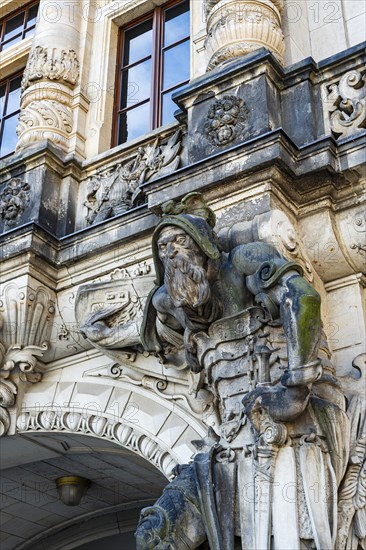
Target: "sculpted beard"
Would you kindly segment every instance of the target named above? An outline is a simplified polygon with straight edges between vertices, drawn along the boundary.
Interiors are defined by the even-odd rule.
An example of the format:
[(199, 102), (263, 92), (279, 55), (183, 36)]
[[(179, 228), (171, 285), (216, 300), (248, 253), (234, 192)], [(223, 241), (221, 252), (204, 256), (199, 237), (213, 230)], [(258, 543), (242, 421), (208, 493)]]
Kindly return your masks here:
[(165, 266), (165, 277), (164, 281), (170, 296), (173, 302), (176, 307), (187, 306), (193, 308), (197, 308), (208, 303), (211, 297), (211, 291), (207, 277), (206, 271), (203, 267), (196, 265), (192, 265), (192, 261), (187, 260), (184, 256), (180, 255), (167, 262)]

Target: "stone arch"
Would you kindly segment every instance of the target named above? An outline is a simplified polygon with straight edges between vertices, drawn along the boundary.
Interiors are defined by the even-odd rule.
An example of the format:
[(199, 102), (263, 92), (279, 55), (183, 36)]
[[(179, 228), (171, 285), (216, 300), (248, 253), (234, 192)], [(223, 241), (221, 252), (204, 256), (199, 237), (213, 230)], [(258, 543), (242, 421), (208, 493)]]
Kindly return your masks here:
[(205, 436), (206, 430), (205, 424), (178, 406), (174, 401), (165, 400), (146, 389), (127, 382), (115, 381), (99, 378), (82, 379), (75, 382), (62, 381), (48, 382), (46, 375), (42, 382), (29, 388), (24, 396), (21, 409), (16, 421), (16, 432), (20, 434), (36, 432), (82, 434), (111, 441), (143, 457), (161, 471), (167, 478), (171, 477), (173, 468), (179, 463), (187, 463), (194, 451), (191, 441)]

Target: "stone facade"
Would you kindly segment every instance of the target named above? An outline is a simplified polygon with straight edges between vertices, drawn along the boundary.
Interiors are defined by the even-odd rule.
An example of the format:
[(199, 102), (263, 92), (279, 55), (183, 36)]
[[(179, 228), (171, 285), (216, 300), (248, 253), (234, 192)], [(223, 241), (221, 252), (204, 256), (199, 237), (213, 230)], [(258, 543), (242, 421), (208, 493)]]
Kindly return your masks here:
[[(179, 112), (175, 121), (127, 143), (111, 148), (112, 120), (118, 28), (151, 11), (158, 1), (42, 2), (33, 41), (27, 38), (0, 54), (5, 77), (24, 69), (16, 152), (1, 161), (0, 186), (1, 283), (0, 288), (0, 432), (4, 452), (4, 548), (60, 548), (64, 539), (75, 547), (117, 534), (129, 549), (128, 534), (136, 529), (140, 510), (145, 507), (145, 527), (165, 484), (174, 478), (159, 500), (162, 510), (169, 494), (183, 514), (169, 517), (170, 532), (159, 518), (147, 529), (172, 548), (287, 548), (311, 543), (316, 548), (359, 549), (365, 546), (365, 283), (365, 82), (364, 3), (354, 0), (312, 2), (281, 0), (192, 0), (191, 5), (191, 81), (174, 96)], [(204, 219), (224, 255), (253, 241), (276, 252), (321, 299), (321, 313), (312, 316), (304, 332), (316, 341), (313, 352), (292, 367), (311, 365), (310, 374), (300, 371), (307, 398), (326, 402), (329, 427), (320, 424), (314, 404), (286, 419), (268, 405), (265, 423), (258, 416), (258, 399), (267, 399), (276, 382), (290, 388), (291, 360), (301, 346), (298, 339), (293, 345), (283, 317), (274, 314), (285, 300), (249, 285), (250, 295), (259, 298), (251, 306), (267, 313), (258, 327), (246, 316), (249, 331), (232, 337), (232, 325), (215, 326), (224, 315), (201, 313), (205, 330), (198, 333), (193, 354), (191, 335), (162, 318), (151, 320), (151, 292), (164, 274), (155, 253), (157, 224), (186, 215)], [(239, 348), (260, 333), (266, 339), (248, 354), (254, 365), (250, 384), (240, 389), (232, 419), (211, 373), (206, 348), (220, 350), (218, 364), (235, 349), (235, 366), (245, 359)], [(217, 459), (211, 473), (217, 486), (235, 485), (232, 472), (237, 468), (241, 479), (256, 478), (256, 489), (269, 497), (256, 503), (249, 528), (249, 510), (236, 498), (237, 486), (216, 495), (216, 508), (202, 498), (205, 466), (196, 458), (212, 451)], [(45, 501), (42, 482), (52, 484), (59, 475), (82, 475), (92, 480), (89, 498), (70, 511), (58, 500)], [(164, 345), (148, 345), (142, 334), (153, 326)], [(24, 1), (3, 0), (0, 16), (26, 5)], [(335, 505), (322, 507), (311, 500), (310, 488), (317, 483), (320, 497)], [(334, 437), (343, 460), (334, 461), (328, 435)], [(242, 435), (252, 428), (258, 456)], [(139, 529), (139, 548), (153, 548)], [(202, 511), (196, 523), (187, 499)], [(294, 528), (287, 531), (281, 515), (293, 518)], [(283, 493), (295, 491), (296, 506)], [(236, 510), (236, 518), (223, 515), (223, 509)], [(322, 384), (316, 382), (318, 365), (320, 357)], [(174, 527), (182, 521), (184, 536)], [(220, 293), (221, 308), (228, 296)]]

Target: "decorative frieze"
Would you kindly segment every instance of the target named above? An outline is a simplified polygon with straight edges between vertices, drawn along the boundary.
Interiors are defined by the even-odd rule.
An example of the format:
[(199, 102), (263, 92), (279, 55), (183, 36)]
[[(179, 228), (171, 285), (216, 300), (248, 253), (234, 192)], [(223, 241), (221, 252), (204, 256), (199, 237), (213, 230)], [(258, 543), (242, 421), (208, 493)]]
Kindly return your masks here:
[(131, 160), (125, 163), (120, 163), (102, 170), (90, 177), (87, 186), (87, 197), (84, 203), (88, 211), (86, 220), (89, 225), (100, 222), (124, 212), (139, 204), (145, 200), (140, 188), (142, 184), (174, 171), (179, 166), (181, 145), (180, 132), (176, 131), (165, 144), (159, 144), (158, 138), (151, 144), (138, 148), (137, 152)]
[(217, 99), (209, 109), (206, 119), (205, 126), (205, 134), (211, 143), (218, 146), (227, 144), (236, 139), (245, 129), (248, 113), (244, 101), (236, 96), (225, 96), (221, 99)]
[(244, 55), (264, 46), (270, 50), (281, 63), (283, 62), (284, 44), (284, 39), (281, 27), (281, 18), (282, 0), (269, 1), (263, 0), (220, 0), (216, 2), (212, 0), (206, 3), (207, 25), (207, 37), (205, 41), (205, 46), (207, 53), (208, 65), (207, 69), (210, 70), (224, 62), (236, 57)]
[(36, 46), (31, 52), (24, 73), (22, 83), (22, 91), (35, 82), (44, 79), (54, 81), (54, 80), (66, 83), (72, 87), (77, 84), (79, 76), (79, 63), (75, 50), (61, 50), (57, 48), (46, 48), (42, 46)]
[(365, 71), (352, 70), (343, 75), (337, 83), (326, 86), (326, 101), (325, 105), (329, 119), (330, 129), (337, 139), (343, 137), (347, 137), (366, 128), (366, 94)]
[(30, 185), (19, 178), (12, 178), (5, 186), (5, 187), (0, 194), (0, 217), (5, 226), (10, 227), (14, 226), (16, 224), (23, 213), (30, 200)]

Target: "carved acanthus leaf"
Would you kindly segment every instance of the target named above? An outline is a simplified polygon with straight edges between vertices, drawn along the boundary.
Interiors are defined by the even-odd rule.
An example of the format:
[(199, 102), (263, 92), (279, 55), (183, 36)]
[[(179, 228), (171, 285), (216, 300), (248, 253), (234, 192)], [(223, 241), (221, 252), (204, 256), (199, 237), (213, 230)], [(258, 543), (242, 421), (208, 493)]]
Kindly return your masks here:
[(30, 200), (30, 185), (19, 178), (12, 178), (1, 192), (0, 197), (0, 217), (5, 226), (11, 227), (16, 224), (23, 213)]
[(41, 46), (37, 46), (31, 51), (23, 77), (22, 84), (22, 91), (29, 87), (32, 83), (42, 79), (62, 81), (73, 86), (77, 84), (79, 76), (79, 64), (75, 50), (61, 50), (57, 48), (45, 48)]
[(17, 127), (17, 135), (21, 138), (23, 133), (27, 131), (38, 130), (40, 128), (44, 128), (44, 132), (52, 132), (52, 130), (58, 130), (64, 134), (70, 134), (72, 130), (73, 119), (71, 109), (66, 105), (51, 99), (45, 99), (37, 101), (33, 101), (22, 110), (19, 116), (19, 123)]
[(87, 221), (89, 225), (120, 214), (145, 201), (145, 198), (141, 192), (140, 187), (144, 182), (150, 181), (174, 171), (179, 166), (181, 144), (179, 140), (180, 132), (176, 131), (166, 143), (159, 145), (158, 137), (154, 143), (139, 148), (133, 159), (123, 164), (119, 163), (91, 176), (88, 181), (86, 200), (84, 204), (88, 210)]
[(326, 99), (328, 107), (327, 108), (330, 120), (330, 128), (336, 138), (342, 137), (346, 137), (366, 128), (366, 91), (365, 72), (361, 72), (356, 70), (352, 70), (343, 75), (339, 81), (327, 87), (327, 95)]

